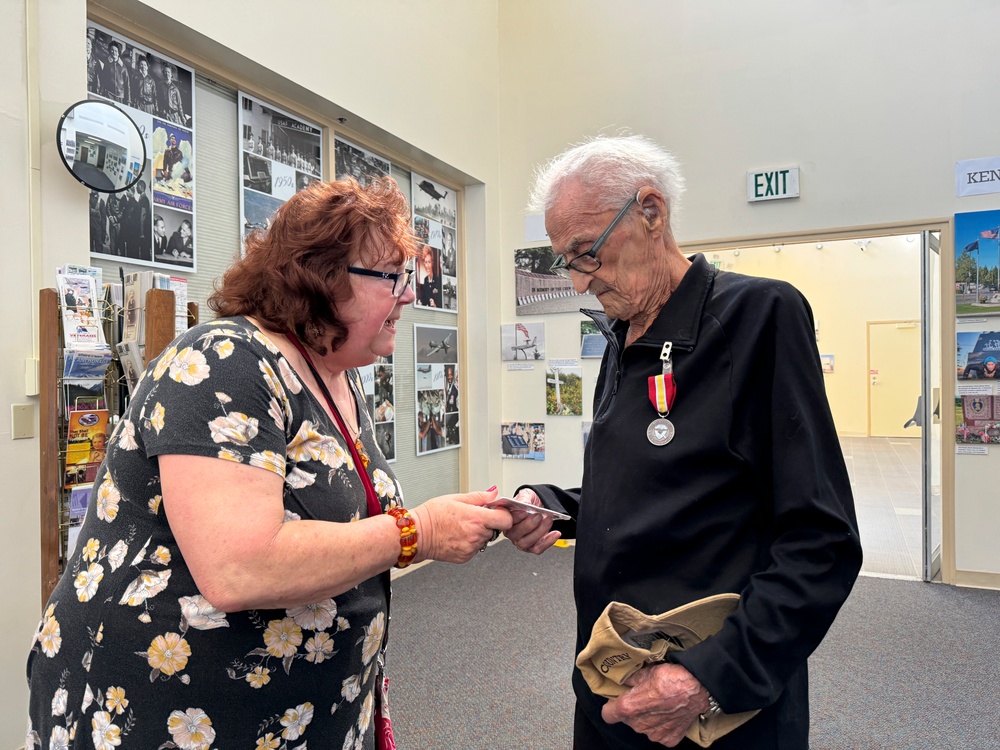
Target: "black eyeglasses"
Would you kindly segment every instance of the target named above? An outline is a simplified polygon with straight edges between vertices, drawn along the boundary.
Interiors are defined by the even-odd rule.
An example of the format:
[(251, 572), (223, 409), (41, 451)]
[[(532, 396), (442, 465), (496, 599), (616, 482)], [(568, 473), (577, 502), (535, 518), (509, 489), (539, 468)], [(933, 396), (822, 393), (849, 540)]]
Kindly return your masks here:
[(624, 217), (633, 203), (639, 204), (639, 191), (629, 201), (594, 243), (589, 250), (576, 256), (571, 260), (567, 261), (565, 255), (558, 255), (550, 267), (549, 271), (565, 278), (571, 278), (569, 271), (573, 270), (585, 274), (591, 274), (601, 268), (602, 263), (597, 255), (614, 229)]
[(393, 281), (392, 295), (398, 298), (403, 294), (411, 278), (413, 271), (408, 269), (400, 273), (396, 273), (377, 271), (369, 269), (349, 266), (347, 269), (349, 273), (359, 275), (372, 277), (389, 280)]

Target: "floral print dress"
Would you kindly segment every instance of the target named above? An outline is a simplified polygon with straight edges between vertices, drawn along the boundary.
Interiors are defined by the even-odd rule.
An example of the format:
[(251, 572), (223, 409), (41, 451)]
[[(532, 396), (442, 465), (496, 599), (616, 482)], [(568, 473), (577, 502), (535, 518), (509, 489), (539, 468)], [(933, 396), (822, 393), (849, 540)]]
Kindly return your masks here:
[(356, 379), (350, 378), (362, 425), (362, 439), (371, 461), (367, 469), (356, 467), (342, 434), (270, 340), (243, 317), (198, 324), (180, 337), (145, 371), (129, 408), (112, 433), (74, 553), (48, 603), (29, 653), (28, 674), (31, 691), (27, 748), (181, 749), (304, 750), (308, 746), (349, 750), (374, 749), (374, 692), (388, 612), (388, 573), (372, 578), (340, 596), (293, 608), (224, 613), (212, 607), (197, 589), (161, 508), (158, 455), (196, 454), (248, 464), (284, 476), (285, 523), (301, 519), (352, 522), (368, 516), (364, 487), (356, 469), (367, 470), (384, 509), (403, 503), (400, 489), (380, 451)]

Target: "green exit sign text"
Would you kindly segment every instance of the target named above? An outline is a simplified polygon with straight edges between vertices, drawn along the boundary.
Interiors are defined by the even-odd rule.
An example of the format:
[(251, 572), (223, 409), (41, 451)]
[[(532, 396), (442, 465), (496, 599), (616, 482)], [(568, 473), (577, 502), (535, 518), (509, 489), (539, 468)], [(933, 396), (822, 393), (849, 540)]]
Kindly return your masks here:
[(752, 202), (799, 197), (799, 167), (788, 167), (777, 169), (747, 173), (747, 201)]

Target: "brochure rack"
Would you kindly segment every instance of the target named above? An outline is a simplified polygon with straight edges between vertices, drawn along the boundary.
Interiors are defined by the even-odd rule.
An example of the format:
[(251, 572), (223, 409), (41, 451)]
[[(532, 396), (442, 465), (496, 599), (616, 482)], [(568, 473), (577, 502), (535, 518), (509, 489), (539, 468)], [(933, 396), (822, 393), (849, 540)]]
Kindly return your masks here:
[[(69, 494), (64, 485), (68, 425), (66, 406), (63, 402), (63, 339), (61, 325), (60, 296), (55, 288), (44, 288), (39, 293), (39, 417), (40, 475), (41, 600), (46, 601), (54, 588), (65, 564), (69, 518)], [(150, 289), (145, 300), (146, 329), (145, 364), (158, 356), (175, 337), (175, 317), (174, 294), (171, 290)], [(104, 381), (104, 394), (110, 414), (119, 415), (124, 408), (122, 371), (118, 360), (113, 357)], [(198, 322), (198, 304), (192, 302), (187, 305), (188, 327)], [(101, 313), (117, 325), (116, 313), (108, 309)]]

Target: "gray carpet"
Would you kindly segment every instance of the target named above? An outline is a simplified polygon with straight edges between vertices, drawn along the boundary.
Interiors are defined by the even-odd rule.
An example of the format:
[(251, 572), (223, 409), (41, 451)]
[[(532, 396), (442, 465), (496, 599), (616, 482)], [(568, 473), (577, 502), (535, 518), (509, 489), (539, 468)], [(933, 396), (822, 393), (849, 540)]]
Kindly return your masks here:
[[(575, 635), (571, 583), (573, 549), (553, 548), (540, 557), (524, 555), (503, 539), (465, 566), (433, 563), (395, 580), (389, 661), (393, 718), (399, 750), (562, 749), (571, 747), (573, 698), (570, 683)], [(811, 659), (812, 745), (813, 750), (1000, 750), (1000, 592), (963, 589), (917, 582), (862, 577), (825, 642)]]

